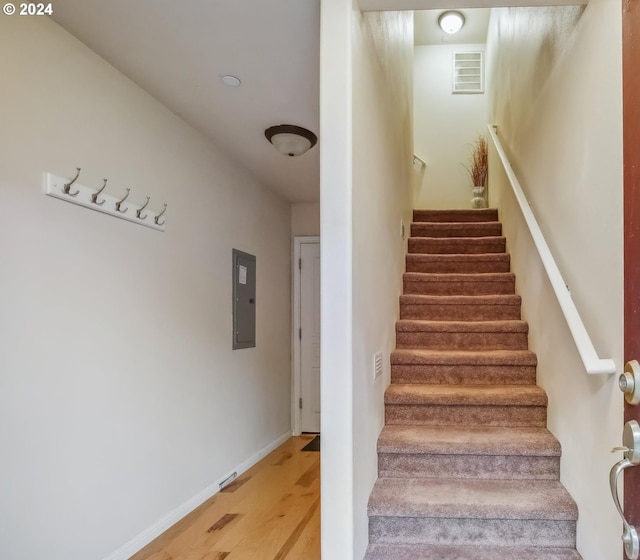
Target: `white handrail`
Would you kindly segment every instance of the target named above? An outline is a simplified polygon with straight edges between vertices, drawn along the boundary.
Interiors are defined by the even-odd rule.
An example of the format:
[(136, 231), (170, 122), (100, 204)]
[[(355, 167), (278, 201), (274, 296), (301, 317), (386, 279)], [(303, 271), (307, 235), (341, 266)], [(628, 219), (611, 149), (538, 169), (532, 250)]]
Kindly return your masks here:
[(489, 124), (489, 132), (508, 178), (517, 201), (534, 242), (556, 296), (564, 315), (585, 368), (588, 374), (614, 374), (617, 370), (614, 360), (599, 358), (581, 318), (577, 310), (566, 285), (531, 209), (497, 135), (497, 127)]
[(415, 154), (413, 156), (413, 161), (414, 163), (417, 161), (421, 163), (421, 167), (424, 168), (425, 168), (427, 164), (426, 163), (424, 160)]

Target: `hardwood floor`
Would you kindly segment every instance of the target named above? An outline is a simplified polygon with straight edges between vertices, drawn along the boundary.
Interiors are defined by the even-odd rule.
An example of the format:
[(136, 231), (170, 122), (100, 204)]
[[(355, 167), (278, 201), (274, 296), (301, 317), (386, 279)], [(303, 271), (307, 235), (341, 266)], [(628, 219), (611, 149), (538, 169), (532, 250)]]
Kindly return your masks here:
[(300, 451), (314, 436), (301, 436), (290, 439), (233, 482), (132, 557), (132, 560), (320, 560), (320, 453)]

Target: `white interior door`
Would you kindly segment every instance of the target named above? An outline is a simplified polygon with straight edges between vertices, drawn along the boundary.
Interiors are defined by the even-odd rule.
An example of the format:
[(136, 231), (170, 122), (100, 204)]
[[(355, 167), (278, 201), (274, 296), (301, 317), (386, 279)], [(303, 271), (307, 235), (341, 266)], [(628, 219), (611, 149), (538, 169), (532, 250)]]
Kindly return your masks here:
[(301, 411), (301, 432), (320, 432), (320, 346), (321, 342), (320, 329), (320, 243), (301, 243), (300, 248), (300, 343), (301, 399), (300, 405)]

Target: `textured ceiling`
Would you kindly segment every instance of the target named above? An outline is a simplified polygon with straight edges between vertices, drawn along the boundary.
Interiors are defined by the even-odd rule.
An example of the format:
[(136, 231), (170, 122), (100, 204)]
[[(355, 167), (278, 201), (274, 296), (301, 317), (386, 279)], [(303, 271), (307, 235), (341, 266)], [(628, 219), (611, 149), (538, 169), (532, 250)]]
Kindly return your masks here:
[(558, 5), (583, 5), (588, 3), (588, 0), (457, 0), (455, 3), (450, 0), (359, 0), (360, 10), (366, 11), (419, 10), (473, 8), (512, 7), (528, 7)]
[(491, 9), (484, 9), (463, 9), (459, 10), (465, 17), (465, 23), (462, 29), (457, 33), (450, 35), (442, 31), (438, 24), (438, 19), (444, 10), (435, 10), (415, 11), (414, 16), (414, 45), (423, 45), (486, 43), (490, 13)]
[[(264, 130), (271, 125), (288, 124), (303, 126), (319, 135), (319, 68), (320, 0), (182, 0), (56, 0), (53, 19), (175, 113), (211, 139), (221, 150), (286, 199), (295, 202), (311, 202), (319, 200), (319, 144), (301, 157), (290, 158), (280, 154), (264, 139)], [(417, 14), (416, 44), (485, 42), (487, 12), (465, 8), (506, 4), (497, 0), (461, 0), (457, 3), (468, 18), (464, 29), (457, 35), (444, 37), (435, 23), (442, 8), (452, 9), (450, 0), (359, 0), (363, 9), (440, 9)], [(576, 3), (581, 0), (510, 0), (510, 4)], [(239, 77), (243, 83), (232, 89), (222, 84), (220, 77), (226, 73)]]
[[(209, 137), (220, 149), (289, 201), (317, 201), (319, 196), (319, 145), (300, 157), (291, 158), (279, 154), (264, 137), (264, 130), (271, 125), (295, 124), (319, 133), (319, 0), (187, 0), (180, 2), (165, 0), (56, 0), (53, 19), (81, 41), (186, 121)], [(239, 77), (243, 83), (232, 89), (222, 84), (220, 77), (226, 73)]]

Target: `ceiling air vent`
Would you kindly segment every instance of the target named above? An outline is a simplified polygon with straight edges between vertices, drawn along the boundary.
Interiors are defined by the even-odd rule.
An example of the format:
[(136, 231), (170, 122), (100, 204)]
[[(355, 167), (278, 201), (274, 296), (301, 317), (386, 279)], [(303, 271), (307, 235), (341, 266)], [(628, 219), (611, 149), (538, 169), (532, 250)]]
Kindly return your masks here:
[(483, 57), (483, 52), (455, 52), (453, 55), (453, 93), (484, 93), (484, 88)]

